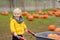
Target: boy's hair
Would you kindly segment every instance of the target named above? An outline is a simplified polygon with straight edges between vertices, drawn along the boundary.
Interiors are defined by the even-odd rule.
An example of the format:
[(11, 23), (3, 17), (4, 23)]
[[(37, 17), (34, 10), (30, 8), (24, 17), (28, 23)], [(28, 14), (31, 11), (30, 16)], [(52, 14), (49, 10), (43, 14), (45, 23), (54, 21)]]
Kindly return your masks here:
[(21, 9), (17, 8), (13, 10), (13, 13), (18, 13), (22, 12)]

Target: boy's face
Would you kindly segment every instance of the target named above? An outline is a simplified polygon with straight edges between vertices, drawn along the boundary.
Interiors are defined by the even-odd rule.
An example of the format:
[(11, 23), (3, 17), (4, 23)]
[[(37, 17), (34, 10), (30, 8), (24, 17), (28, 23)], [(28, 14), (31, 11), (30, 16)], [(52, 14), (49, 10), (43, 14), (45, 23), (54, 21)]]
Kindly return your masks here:
[(20, 17), (21, 15), (21, 13), (14, 13), (13, 15), (16, 17)]

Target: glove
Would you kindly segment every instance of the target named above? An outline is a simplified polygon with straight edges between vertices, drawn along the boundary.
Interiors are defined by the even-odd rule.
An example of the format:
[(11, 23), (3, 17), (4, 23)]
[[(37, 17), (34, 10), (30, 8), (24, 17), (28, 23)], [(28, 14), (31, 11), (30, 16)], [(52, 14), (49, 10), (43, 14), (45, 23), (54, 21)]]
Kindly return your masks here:
[(22, 36), (20, 39), (21, 40), (25, 40)]
[(15, 36), (19, 39), (22, 37), (20, 36)]
[(14, 32), (13, 31), (12, 36), (16, 36), (18, 35)]
[(32, 32), (29, 30), (28, 29), (28, 33), (29, 33), (34, 36), (36, 36), (36, 34)]
[(20, 40), (26, 40), (24, 38), (20, 36), (15, 36)]
[(29, 33), (31, 33), (31, 31), (29, 30), (26, 31)]

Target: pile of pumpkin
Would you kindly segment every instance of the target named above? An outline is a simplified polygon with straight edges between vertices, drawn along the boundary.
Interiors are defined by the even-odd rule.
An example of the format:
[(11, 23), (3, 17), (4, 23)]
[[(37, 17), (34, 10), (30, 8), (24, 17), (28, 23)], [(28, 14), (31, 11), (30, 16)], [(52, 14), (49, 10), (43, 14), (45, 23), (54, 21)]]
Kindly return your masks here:
[(60, 35), (56, 34), (48, 34), (48, 38), (55, 39), (56, 40), (60, 40)]
[(31, 15), (30, 13), (26, 12), (22, 12), (22, 14), (24, 17), (25, 15), (27, 19), (31, 21), (35, 20), (33, 19), (35, 18), (39, 18), (39, 15), (37, 14), (33, 14)]
[[(31, 15), (30, 13), (26, 12), (22, 12), (22, 14), (24, 17), (25, 15), (27, 19), (31, 21), (33, 21), (35, 17), (36, 18), (48, 18), (48, 14), (47, 16), (45, 11), (43, 16), (42, 14), (42, 11), (40, 11), (41, 13), (39, 13), (39, 12)], [(40, 14), (41, 14), (41, 15), (40, 16)]]
[[(55, 25), (49, 25), (48, 29), (51, 31), (55, 31), (54, 32), (60, 33), (60, 29), (60, 28), (56, 28)], [(48, 37), (53, 39), (60, 40), (60, 34), (59, 35), (57, 34), (48, 34)]]
[[(58, 8), (53, 8), (51, 11), (45, 12), (42, 14), (46, 15), (53, 16), (54, 14), (57, 18), (58, 17), (60, 16), (60, 10), (56, 9)], [(41, 14), (43, 13), (42, 12), (41, 10), (37, 13)]]
[(47, 11), (43, 12), (41, 11), (43, 10), (40, 10), (36, 13), (31, 15), (31, 14), (27, 12), (28, 11), (22, 12), (23, 17), (24, 16), (26, 16), (27, 19), (31, 21), (33, 21), (35, 17), (36, 18), (43, 18), (44, 19), (50, 17), (48, 16), (53, 16), (53, 14), (57, 17), (59, 17), (60, 15), (60, 10), (56, 9), (58, 8), (54, 8), (50, 11), (46, 12)]
[(9, 13), (7, 11), (5, 12), (1, 11), (3, 12), (0, 12), (1, 15), (8, 16)]

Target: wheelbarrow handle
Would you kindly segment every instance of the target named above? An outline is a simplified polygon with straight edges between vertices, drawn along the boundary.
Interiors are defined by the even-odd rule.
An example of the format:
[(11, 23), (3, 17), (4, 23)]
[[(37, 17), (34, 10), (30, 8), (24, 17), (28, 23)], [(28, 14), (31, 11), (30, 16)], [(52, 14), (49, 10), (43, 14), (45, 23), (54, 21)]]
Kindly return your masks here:
[(36, 34), (32, 32), (30, 31), (32, 30), (28, 30), (28, 34), (29, 32), (32, 36), (36, 37)]

